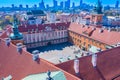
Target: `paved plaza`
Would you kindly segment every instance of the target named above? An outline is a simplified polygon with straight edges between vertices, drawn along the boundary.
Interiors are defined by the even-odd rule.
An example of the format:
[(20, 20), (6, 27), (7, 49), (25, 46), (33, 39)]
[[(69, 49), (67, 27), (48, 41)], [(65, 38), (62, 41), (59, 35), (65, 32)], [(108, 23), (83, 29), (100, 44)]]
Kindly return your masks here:
[(76, 58), (77, 57), (78, 58), (89, 55), (88, 52), (86, 52), (82, 50), (78, 47), (69, 43), (60, 43), (62, 44), (58, 44), (46, 46), (38, 48), (35, 48), (30, 51), (32, 52), (34, 50), (39, 50), (40, 52), (39, 57), (44, 59), (54, 64), (57, 64), (68, 61), (68, 60), (72, 60)]

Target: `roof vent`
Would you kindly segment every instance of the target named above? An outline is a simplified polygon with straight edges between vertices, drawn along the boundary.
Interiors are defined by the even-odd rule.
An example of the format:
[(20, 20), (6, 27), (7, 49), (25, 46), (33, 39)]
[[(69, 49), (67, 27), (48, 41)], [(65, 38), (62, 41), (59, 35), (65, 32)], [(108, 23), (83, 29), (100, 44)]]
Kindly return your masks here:
[(91, 61), (94, 68), (97, 66), (97, 54), (93, 54), (92, 57), (92, 61)]
[(82, 25), (82, 28), (86, 27), (84, 26), (86, 25)]
[(9, 48), (11, 40), (10, 38), (5, 38), (5, 39), (6, 44)]
[(94, 28), (93, 26), (92, 30), (96, 30), (95, 26)]
[(10, 32), (8, 30), (6, 34), (7, 34), (8, 37), (10, 34)]
[(76, 59), (74, 61), (74, 69), (77, 76), (79, 76), (79, 61), (80, 60)]
[(21, 55), (22, 52), (22, 50), (23, 46), (22, 43), (18, 43), (16, 44), (17, 48), (17, 53), (18, 51)]
[(111, 28), (108, 28), (108, 32), (111, 32)]
[(39, 57), (38, 53), (40, 52), (38, 50), (34, 50), (32, 53), (33, 55), (33, 59), (34, 61), (38, 61)]
[(4, 78), (1, 79), (3, 80), (12, 80), (12, 76), (10, 74), (8, 77)]
[(101, 29), (100, 28), (99, 33), (103, 33), (103, 29)]

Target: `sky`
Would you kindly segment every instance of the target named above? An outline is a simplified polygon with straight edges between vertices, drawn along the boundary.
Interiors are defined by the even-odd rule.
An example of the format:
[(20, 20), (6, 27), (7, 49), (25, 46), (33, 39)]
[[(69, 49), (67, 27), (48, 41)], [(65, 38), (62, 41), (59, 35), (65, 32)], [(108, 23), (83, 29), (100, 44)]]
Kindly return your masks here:
[[(12, 3), (13, 4), (16, 4), (14, 5), (19, 6), (19, 4), (23, 4), (24, 7), (27, 3), (29, 6), (34, 6), (32, 5), (37, 4), (37, 6), (40, 1), (41, 3), (41, 0), (0, 0), (0, 7), (4, 6), (5, 7), (10, 7)], [(116, 0), (101, 0), (103, 5), (110, 5), (114, 6), (116, 2)], [(95, 4), (97, 0), (83, 0), (83, 3), (86, 3)], [(53, 4), (53, 0), (44, 0), (45, 4), (48, 4), (52, 6)], [(80, 1), (81, 0), (71, 0), (71, 5), (73, 1), (74, 2), (75, 2), (76, 5), (78, 5)], [(67, 1), (65, 0), (56, 0), (58, 1), (58, 5), (60, 1)]]

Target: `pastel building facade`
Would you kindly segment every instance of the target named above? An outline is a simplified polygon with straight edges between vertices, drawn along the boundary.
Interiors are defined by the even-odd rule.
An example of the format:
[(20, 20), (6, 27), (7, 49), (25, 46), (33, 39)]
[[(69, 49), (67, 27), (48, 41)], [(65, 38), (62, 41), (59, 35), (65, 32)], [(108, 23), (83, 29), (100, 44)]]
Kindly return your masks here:
[(33, 48), (43, 46), (47, 46), (47, 45), (60, 43), (67, 42), (68, 40), (68, 31), (67, 29), (70, 23), (57, 23), (55, 24), (47, 24), (41, 25), (35, 26), (37, 25), (30, 26), (30, 25), (25, 28), (25, 26), (20, 26), (19, 29), (23, 34), (23, 36), (24, 44), (26, 44), (26, 47), (29, 48)]

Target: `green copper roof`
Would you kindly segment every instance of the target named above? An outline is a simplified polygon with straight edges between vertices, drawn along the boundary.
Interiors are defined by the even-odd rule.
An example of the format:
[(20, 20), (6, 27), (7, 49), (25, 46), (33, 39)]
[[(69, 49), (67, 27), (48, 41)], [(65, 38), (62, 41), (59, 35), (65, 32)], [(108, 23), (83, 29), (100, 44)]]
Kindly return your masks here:
[[(46, 80), (47, 76), (47, 73), (39, 73), (41, 74), (36, 74), (30, 75), (22, 79), (23, 80)], [(53, 79), (54, 80), (66, 80), (64, 73), (61, 71), (53, 71), (55, 72), (51, 72), (51, 76)]]
[(19, 32), (17, 24), (17, 20), (15, 19), (14, 18), (14, 23), (12, 27), (13, 29), (13, 33), (11, 33), (9, 37), (12, 39), (10, 40), (18, 40), (23, 39), (23, 34)]

